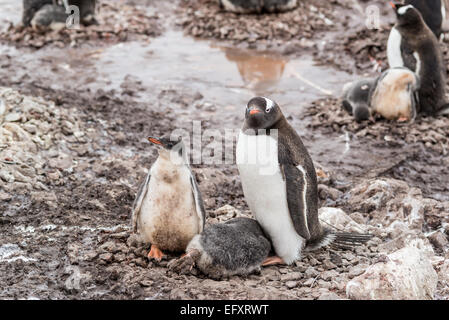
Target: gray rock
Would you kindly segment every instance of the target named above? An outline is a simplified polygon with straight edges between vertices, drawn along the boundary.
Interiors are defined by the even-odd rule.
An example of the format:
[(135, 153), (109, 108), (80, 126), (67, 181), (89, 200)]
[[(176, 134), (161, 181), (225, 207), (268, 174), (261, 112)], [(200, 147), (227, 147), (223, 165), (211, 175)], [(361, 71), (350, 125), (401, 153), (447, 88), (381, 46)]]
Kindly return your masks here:
[(395, 252), (389, 255), (387, 261), (383, 262), (379, 262), (369, 267), (366, 272), (347, 283), (346, 290), (347, 297), (351, 299), (363, 300), (368, 299), (380, 300), (389, 299), (394, 300), (417, 299), (433, 299), (437, 285), (438, 277), (436, 272), (431, 264), (430, 259), (433, 255), (433, 251), (421, 240), (415, 240), (406, 247)]

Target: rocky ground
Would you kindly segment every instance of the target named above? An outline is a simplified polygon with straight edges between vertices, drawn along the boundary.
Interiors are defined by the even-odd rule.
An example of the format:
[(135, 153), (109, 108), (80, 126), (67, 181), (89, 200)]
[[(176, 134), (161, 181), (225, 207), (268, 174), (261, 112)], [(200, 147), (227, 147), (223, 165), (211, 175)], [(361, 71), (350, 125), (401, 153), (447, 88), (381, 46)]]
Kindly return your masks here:
[(38, 49), (51, 44), (55, 46), (62, 47), (69, 45), (73, 47), (90, 42), (102, 42), (103, 44), (110, 45), (119, 42), (145, 38), (160, 35), (161, 31), (160, 17), (157, 13), (148, 11), (148, 7), (143, 4), (138, 4), (131, 1), (127, 3), (120, 1), (107, 2), (103, 1), (99, 3), (97, 19), (100, 24), (84, 28), (84, 27), (77, 30), (70, 30), (65, 28), (49, 31), (43, 30), (35, 30), (31, 28), (25, 28), (19, 24), (15, 25), (11, 23), (4, 31), (0, 33), (0, 40), (7, 41), (21, 47), (29, 47)]
[[(0, 297), (12, 299), (270, 299), (449, 299), (449, 293), (449, 179), (447, 150), (449, 146), (449, 119), (421, 118), (409, 126), (382, 120), (357, 124), (341, 110), (338, 97), (322, 98), (303, 111), (292, 114), (305, 124), (304, 140), (307, 147), (316, 149), (317, 135), (331, 141), (344, 134), (352, 148), (366, 149), (384, 159), (368, 169), (363, 161), (343, 162), (323, 153), (313, 157), (320, 171), (319, 192), (321, 202), (320, 217), (323, 222), (345, 231), (373, 233), (374, 237), (365, 245), (349, 250), (333, 247), (307, 254), (293, 266), (263, 268), (260, 274), (217, 281), (206, 278), (195, 270), (186, 275), (173, 274), (166, 266), (171, 256), (159, 263), (146, 259), (148, 247), (138, 242), (130, 230), (131, 206), (139, 184), (157, 153), (144, 141), (148, 132), (157, 135), (181, 128), (191, 131), (189, 119), (203, 120), (203, 128), (222, 128), (223, 120), (216, 114), (226, 106), (211, 105), (203, 99), (203, 93), (165, 86), (148, 89), (131, 76), (125, 78), (119, 90), (55, 89), (48, 80), (32, 73), (18, 81), (10, 75), (17, 70), (16, 57), (8, 56), (0, 66), (0, 216), (0, 282)], [(197, 22), (197, 36), (210, 37), (231, 45), (243, 46), (248, 41), (260, 49), (271, 49), (297, 55), (303, 50), (319, 51), (327, 32), (343, 32), (352, 2), (343, 0), (303, 4), (293, 13), (271, 16), (241, 16), (220, 12), (211, 1), (180, 1), (173, 15), (179, 27), (192, 35)], [(240, 215), (250, 216), (244, 199), (236, 166), (231, 164), (223, 166), (193, 165), (208, 213), (207, 223), (218, 223)], [(275, 30), (283, 20), (307, 24), (309, 28), (294, 28), (294, 23), (285, 23), (289, 32), (259, 35), (245, 28), (220, 31), (224, 17), (239, 26), (243, 20), (260, 23), (267, 30)], [(357, 74), (366, 73), (373, 65), (356, 53), (356, 63), (342, 53), (340, 59)], [(57, 41), (45, 42), (45, 46), (68, 46), (65, 36), (52, 34)], [(149, 1), (149, 20), (162, 12)], [(241, 116), (225, 118), (236, 128), (240, 127)], [(88, 41), (90, 46), (105, 46), (104, 41), (95, 38)], [(317, 53), (316, 58), (330, 67), (336, 64)], [(19, 46), (29, 43), (2, 38), (9, 45)], [(132, 9), (136, 6), (132, 0), (115, 4)], [(89, 30), (79, 31), (81, 44), (89, 37)], [(337, 37), (334, 41), (343, 47), (354, 43)], [(138, 97), (144, 90), (152, 103), (143, 103)], [(294, 32), (300, 32), (302, 41), (291, 45)], [(348, 31), (354, 37), (365, 30), (360, 26)], [(156, 34), (142, 35), (150, 42)], [(222, 16), (211, 26), (213, 15)], [(381, 41), (364, 38), (367, 43)]]

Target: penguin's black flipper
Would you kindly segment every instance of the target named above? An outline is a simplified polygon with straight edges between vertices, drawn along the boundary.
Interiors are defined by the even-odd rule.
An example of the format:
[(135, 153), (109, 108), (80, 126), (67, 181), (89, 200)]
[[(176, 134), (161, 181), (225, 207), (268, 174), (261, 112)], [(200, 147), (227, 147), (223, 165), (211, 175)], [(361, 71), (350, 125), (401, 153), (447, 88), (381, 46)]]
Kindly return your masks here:
[(417, 65), (417, 61), (414, 55), (413, 56), (413, 51), (410, 47), (405, 39), (403, 39), (401, 43), (401, 49), (402, 57), (404, 65), (403, 66), (413, 71), (414, 72), (416, 72)]
[(347, 111), (349, 115), (352, 115), (353, 113), (353, 108), (351, 104), (348, 100), (343, 100), (342, 103), (342, 108)]
[(149, 171), (144, 181), (140, 186), (134, 202), (133, 204), (132, 221), (132, 228), (133, 232), (137, 232), (137, 228), (138, 218), (140, 214), (140, 210), (142, 205), (143, 200), (145, 197), (148, 190), (148, 186), (151, 178), (151, 174), (150, 171)]
[(189, 166), (190, 176), (190, 180), (192, 187), (192, 193), (194, 198), (196, 209), (198, 216), (200, 219), (200, 231), (201, 233), (204, 228), (206, 218), (206, 214), (203, 201), (202, 196), (197, 184), (195, 177)]
[(307, 221), (307, 188), (308, 184), (305, 169), (300, 170), (300, 166), (296, 166), (286, 163), (288, 164), (281, 164), (280, 166), (283, 176), (286, 181), (287, 199), (290, 216), (296, 231), (300, 236), (307, 240), (310, 240), (311, 236)]

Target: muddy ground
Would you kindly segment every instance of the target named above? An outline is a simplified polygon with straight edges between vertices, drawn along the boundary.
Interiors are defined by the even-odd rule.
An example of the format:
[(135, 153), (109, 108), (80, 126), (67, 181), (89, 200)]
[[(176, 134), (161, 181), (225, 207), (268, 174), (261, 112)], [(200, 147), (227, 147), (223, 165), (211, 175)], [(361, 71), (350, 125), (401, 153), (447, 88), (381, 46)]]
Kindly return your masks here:
[[(5, 141), (0, 141), (0, 280), (0, 297), (14, 299), (263, 299), (346, 299), (345, 284), (379, 259), (379, 252), (395, 249), (394, 232), (382, 226), (382, 215), (393, 208), (401, 207), (407, 193), (426, 200), (425, 219), (415, 235), (425, 239), (424, 233), (440, 230), (443, 236), (430, 239), (437, 255), (447, 260), (449, 119), (419, 118), (412, 126), (381, 120), (357, 124), (340, 109), (339, 91), (343, 82), (366, 75), (374, 76), (373, 59), (385, 62), (385, 43), (392, 17), (382, 4), (382, 31), (366, 30), (360, 10), (349, 0), (323, 1), (311, 0), (294, 11), (280, 15), (240, 16), (223, 12), (209, 0), (169, 2), (170, 1), (118, 1), (111, 5), (100, 2), (100, 26), (69, 32), (30, 35), (20, 27), (6, 25), (0, 36), (0, 95), (5, 110), (0, 115)], [(145, 141), (147, 134), (160, 135), (181, 128), (191, 133), (193, 121), (201, 121), (202, 129), (238, 129), (242, 122), (244, 103), (260, 92), (275, 97), (303, 139), (314, 160), (328, 175), (320, 180), (321, 205), (341, 208), (375, 237), (368, 244), (353, 250), (333, 248), (306, 255), (303, 260), (290, 267), (268, 267), (259, 274), (220, 281), (209, 280), (201, 274), (177, 275), (166, 270), (166, 260), (159, 264), (145, 258), (148, 248), (136, 242), (130, 231), (131, 206), (140, 182), (157, 154)], [(235, 164), (209, 166), (193, 164), (209, 216), (208, 223), (215, 223), (240, 214), (249, 215)], [(367, 202), (351, 200), (360, 185), (371, 183), (372, 179), (385, 179), (399, 191), (388, 193), (374, 208)], [(221, 64), (203, 65), (203, 60), (219, 58), (237, 66), (234, 79)], [(449, 299), (447, 283), (440, 280), (435, 298)], [(0, 17), (15, 23), (21, 18), (12, 1), (6, 1), (11, 7), (11, 15)], [(252, 65), (264, 63), (262, 80), (251, 74)], [(174, 58), (162, 48), (178, 43), (179, 55)], [(302, 76), (295, 76), (288, 67), (303, 70)], [(304, 75), (309, 75), (318, 87), (303, 81)], [(319, 66), (309, 71), (302, 63), (315, 64)], [(118, 14), (121, 23), (110, 22)], [(230, 204), (234, 209), (216, 210)], [(208, 39), (194, 42), (191, 36)], [(362, 12), (369, 2), (360, 2)], [(334, 81), (324, 80), (323, 71)], [(203, 149), (210, 141), (202, 141)]]

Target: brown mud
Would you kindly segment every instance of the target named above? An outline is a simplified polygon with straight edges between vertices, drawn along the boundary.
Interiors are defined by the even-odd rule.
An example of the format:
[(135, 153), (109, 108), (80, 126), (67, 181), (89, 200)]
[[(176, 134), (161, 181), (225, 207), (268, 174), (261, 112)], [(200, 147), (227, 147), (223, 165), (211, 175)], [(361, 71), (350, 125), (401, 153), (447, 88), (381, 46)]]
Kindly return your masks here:
[[(369, 39), (353, 1), (338, 0), (328, 2), (313, 0), (292, 12), (278, 15), (242, 16), (218, 12), (210, 0), (176, 2), (154, 1), (118, 1), (111, 5), (101, 1), (100, 19), (104, 28), (115, 23), (106, 20), (121, 12), (139, 12), (140, 19), (137, 23), (131, 14), (122, 16), (121, 28), (104, 39), (103, 31), (91, 27), (79, 31), (27, 36), (21, 28), (7, 27), (0, 37), (0, 86), (20, 91), (1, 96), (10, 108), (22, 106), (9, 112), (20, 116), (0, 117), (1, 124), (14, 123), (26, 131), (22, 137), (12, 136), (24, 143), (28, 151), (12, 150), (0, 143), (1, 164), (0, 189), (0, 280), (0, 297), (10, 299), (290, 299), (345, 298), (345, 284), (378, 260), (379, 244), (392, 236), (376, 227), (379, 221), (372, 219), (373, 211), (351, 201), (351, 189), (374, 178), (395, 178), (421, 190), (423, 197), (441, 201), (434, 214), (429, 210), (424, 226), (427, 231), (442, 228), (449, 199), (448, 184), (449, 119), (420, 118), (410, 126), (378, 119), (375, 123), (357, 124), (341, 110), (339, 96), (342, 85), (364, 74), (374, 75), (367, 51), (378, 60), (385, 51), (385, 31)], [(245, 103), (255, 94), (264, 94), (276, 100), (300, 134), (312, 157), (329, 175), (320, 180), (321, 205), (341, 207), (357, 222), (369, 225), (375, 237), (366, 245), (353, 250), (327, 249), (305, 255), (303, 260), (290, 267), (268, 267), (259, 274), (220, 281), (209, 280), (201, 274), (179, 275), (166, 271), (167, 259), (158, 264), (145, 258), (148, 248), (137, 243), (130, 231), (131, 206), (139, 184), (157, 154), (145, 141), (147, 134), (160, 135), (181, 128), (192, 133), (192, 121), (201, 121), (202, 129), (240, 129)], [(209, 216), (208, 223), (225, 220), (240, 214), (249, 215), (235, 164), (223, 165), (193, 165)], [(18, 102), (23, 95), (42, 98), (38, 103), (39, 109), (26, 111), (29, 101)], [(0, 21), (20, 21), (18, 10), (10, 0), (9, 16), (0, 16)], [(437, 298), (448, 299), (448, 287), (440, 282)], [(230, 18), (228, 28), (236, 31), (222, 32), (220, 22)], [(243, 27), (242, 20), (256, 23), (254, 31)], [(349, 41), (361, 33), (365, 42)], [(435, 246), (435, 250), (444, 258), (444, 248)], [(215, 210), (230, 204), (235, 210)], [(210, 40), (195, 40), (188, 35), (200, 36)], [(35, 148), (38, 138), (47, 143)], [(210, 20), (217, 16), (217, 24), (210, 26)], [(258, 34), (262, 30), (274, 30), (269, 34)], [(387, 210), (384, 202), (376, 210)], [(210, 141), (204, 140), (201, 145), (206, 148)]]

